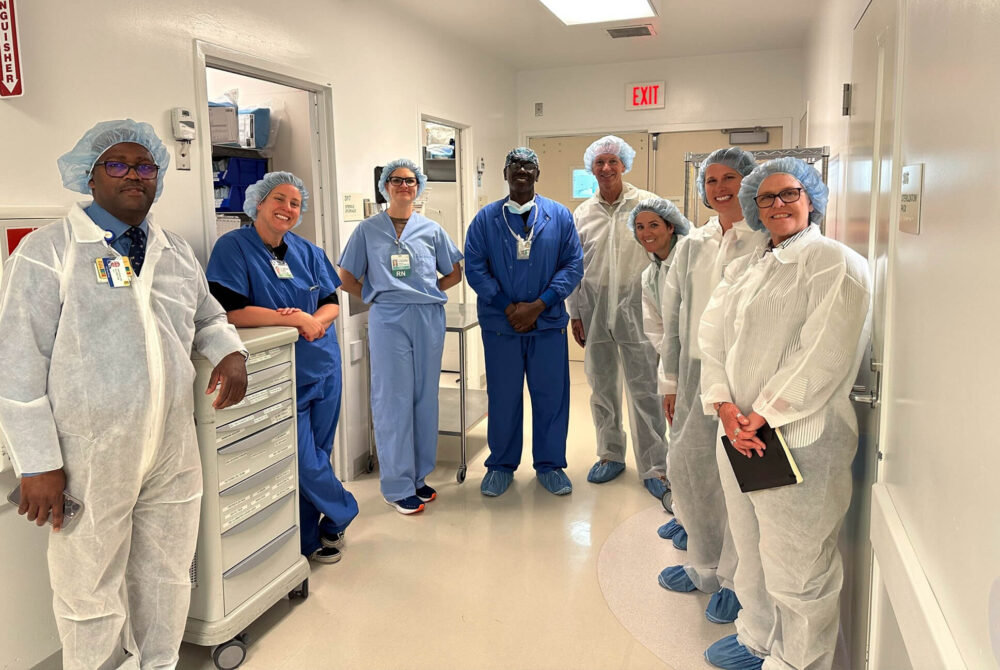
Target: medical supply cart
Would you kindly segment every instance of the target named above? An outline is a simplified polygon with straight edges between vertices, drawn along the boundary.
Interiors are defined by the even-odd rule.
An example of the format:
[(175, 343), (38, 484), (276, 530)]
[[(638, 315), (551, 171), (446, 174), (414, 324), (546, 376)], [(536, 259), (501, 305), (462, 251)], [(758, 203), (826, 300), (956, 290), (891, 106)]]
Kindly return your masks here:
[(192, 595), (184, 641), (214, 648), (212, 654), (217, 668), (228, 670), (240, 666), (246, 655), (245, 628), (283, 597), (308, 597), (309, 561), (301, 553), (299, 535), (294, 343), (299, 336), (295, 328), (268, 327), (237, 330), (248, 352), (248, 387), (244, 400), (222, 411), (212, 408), (213, 395), (204, 394), (213, 366), (205, 358), (195, 355), (195, 417), (202, 463), (204, 488), (197, 551), (191, 569)]

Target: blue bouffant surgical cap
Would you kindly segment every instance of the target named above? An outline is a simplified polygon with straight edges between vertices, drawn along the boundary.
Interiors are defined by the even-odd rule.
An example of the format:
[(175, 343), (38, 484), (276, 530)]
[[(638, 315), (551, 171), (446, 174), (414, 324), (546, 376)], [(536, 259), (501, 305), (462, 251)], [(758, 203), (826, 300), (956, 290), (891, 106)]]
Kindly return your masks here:
[(394, 171), (400, 168), (406, 168), (412, 171), (418, 180), (418, 185), (417, 198), (422, 194), (426, 186), (427, 178), (417, 164), (408, 159), (402, 158), (390, 162), (384, 167), (378, 182), (378, 190), (388, 202), (390, 198), (387, 189), (387, 181)]
[(627, 224), (629, 230), (638, 241), (635, 229), (635, 220), (640, 213), (648, 211), (657, 215), (665, 222), (673, 226), (673, 233), (674, 243), (679, 236), (687, 235), (691, 227), (690, 221), (684, 217), (674, 203), (669, 200), (658, 198), (649, 198), (640, 201), (630, 214)]
[[(257, 219), (257, 210), (260, 204), (273, 189), (283, 184), (290, 184), (300, 191), (301, 199), (301, 205), (300, 212), (304, 212), (308, 210), (309, 194), (303, 181), (292, 173), (284, 171), (277, 171), (265, 174), (263, 178), (250, 186), (246, 189), (243, 208), (244, 212), (252, 219)], [(301, 213), (295, 227), (302, 223)]]
[(632, 169), (633, 160), (636, 154), (635, 150), (622, 139), (613, 135), (609, 135), (601, 138), (590, 145), (586, 150), (584, 156), (584, 163), (588, 172), (592, 172), (593, 167), (593, 163), (597, 156), (604, 154), (613, 154), (617, 155), (624, 165), (624, 172), (628, 172)]
[(719, 149), (711, 153), (701, 164), (697, 179), (698, 192), (703, 202), (707, 207), (711, 207), (707, 200), (705, 188), (706, 171), (709, 166), (715, 164), (723, 164), (733, 169), (745, 177), (758, 166), (753, 154), (739, 147), (728, 147)]
[(532, 162), (537, 168), (539, 165), (539, 160), (535, 151), (527, 147), (518, 147), (513, 149), (507, 154), (504, 167), (505, 170), (511, 163), (516, 161), (521, 162)]
[(759, 210), (754, 199), (758, 194), (761, 183), (768, 177), (774, 174), (787, 173), (799, 181), (808, 196), (813, 208), (809, 215), (809, 222), (817, 223), (823, 218), (828, 203), (829, 189), (822, 180), (820, 173), (802, 159), (787, 157), (771, 160), (760, 165), (743, 179), (739, 193), (739, 199), (746, 223), (750, 227), (761, 232), (766, 229), (760, 218)]
[(94, 165), (109, 148), (119, 143), (134, 143), (145, 147), (150, 153), (154, 162), (159, 168), (154, 203), (162, 193), (164, 179), (170, 159), (166, 148), (158, 137), (150, 124), (129, 119), (100, 122), (86, 132), (73, 149), (58, 158), (57, 162), (64, 186), (73, 191), (88, 195), (92, 193), (89, 183)]

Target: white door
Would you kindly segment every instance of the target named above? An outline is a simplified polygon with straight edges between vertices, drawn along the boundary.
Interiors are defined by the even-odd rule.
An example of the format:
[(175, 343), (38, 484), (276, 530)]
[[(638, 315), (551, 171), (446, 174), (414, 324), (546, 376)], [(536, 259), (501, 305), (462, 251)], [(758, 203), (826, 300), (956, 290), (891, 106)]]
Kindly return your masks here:
[(842, 594), (842, 623), (853, 668), (890, 667), (903, 669), (905, 665), (868, 665), (869, 606), (871, 595), (872, 550), (869, 535), (871, 511), (871, 488), (876, 479), (879, 456), (879, 395), (882, 370), (886, 288), (885, 283), (894, 170), (893, 157), (895, 130), (894, 121), (898, 102), (895, 98), (897, 70), (896, 56), (896, 0), (873, 0), (854, 30), (852, 59), (851, 108), (845, 182), (846, 205), (837, 229), (840, 239), (868, 259), (873, 278), (873, 305), (871, 338), (863, 359), (852, 397), (859, 422), (859, 446), (854, 465), (854, 495), (845, 523), (841, 546), (845, 564), (845, 582)]

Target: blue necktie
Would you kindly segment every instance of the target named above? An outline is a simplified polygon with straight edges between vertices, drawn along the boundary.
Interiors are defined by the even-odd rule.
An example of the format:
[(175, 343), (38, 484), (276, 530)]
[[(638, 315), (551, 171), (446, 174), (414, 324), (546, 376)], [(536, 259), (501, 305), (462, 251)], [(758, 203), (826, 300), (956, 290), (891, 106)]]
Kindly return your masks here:
[(129, 256), (132, 269), (136, 276), (139, 275), (145, 257), (146, 247), (146, 234), (137, 226), (132, 226), (123, 234), (131, 240), (131, 244), (129, 252)]

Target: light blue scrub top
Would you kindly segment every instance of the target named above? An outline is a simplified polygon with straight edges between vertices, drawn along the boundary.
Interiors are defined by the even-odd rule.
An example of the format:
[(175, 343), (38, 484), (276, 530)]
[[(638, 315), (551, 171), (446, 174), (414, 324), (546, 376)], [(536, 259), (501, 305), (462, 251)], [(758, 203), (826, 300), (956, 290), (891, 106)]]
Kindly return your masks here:
[[(312, 315), (317, 309), (319, 300), (333, 294), (341, 282), (331, 263), (320, 248), (291, 232), (284, 233), (283, 242), (288, 246), (284, 258), (293, 275), (293, 279), (282, 279), (277, 276), (270, 262), (273, 257), (254, 227), (250, 225), (230, 232), (218, 239), (212, 251), (206, 272), (207, 279), (248, 298), (251, 305), (273, 309), (295, 307)], [(331, 325), (321, 339), (310, 342), (300, 336), (296, 343), (296, 386), (301, 388), (334, 375), (340, 378), (341, 359), (335, 327)]]
[[(365, 303), (404, 304), (444, 304), (448, 297), (438, 286), (438, 275), (452, 272), (454, 264), (462, 260), (463, 255), (438, 223), (415, 212), (411, 215), (398, 241), (389, 214), (384, 211), (361, 222), (352, 234), (337, 264), (359, 280), (363, 278), (362, 297)], [(392, 255), (406, 253), (410, 256), (411, 274), (404, 278), (393, 277), (390, 265)]]

